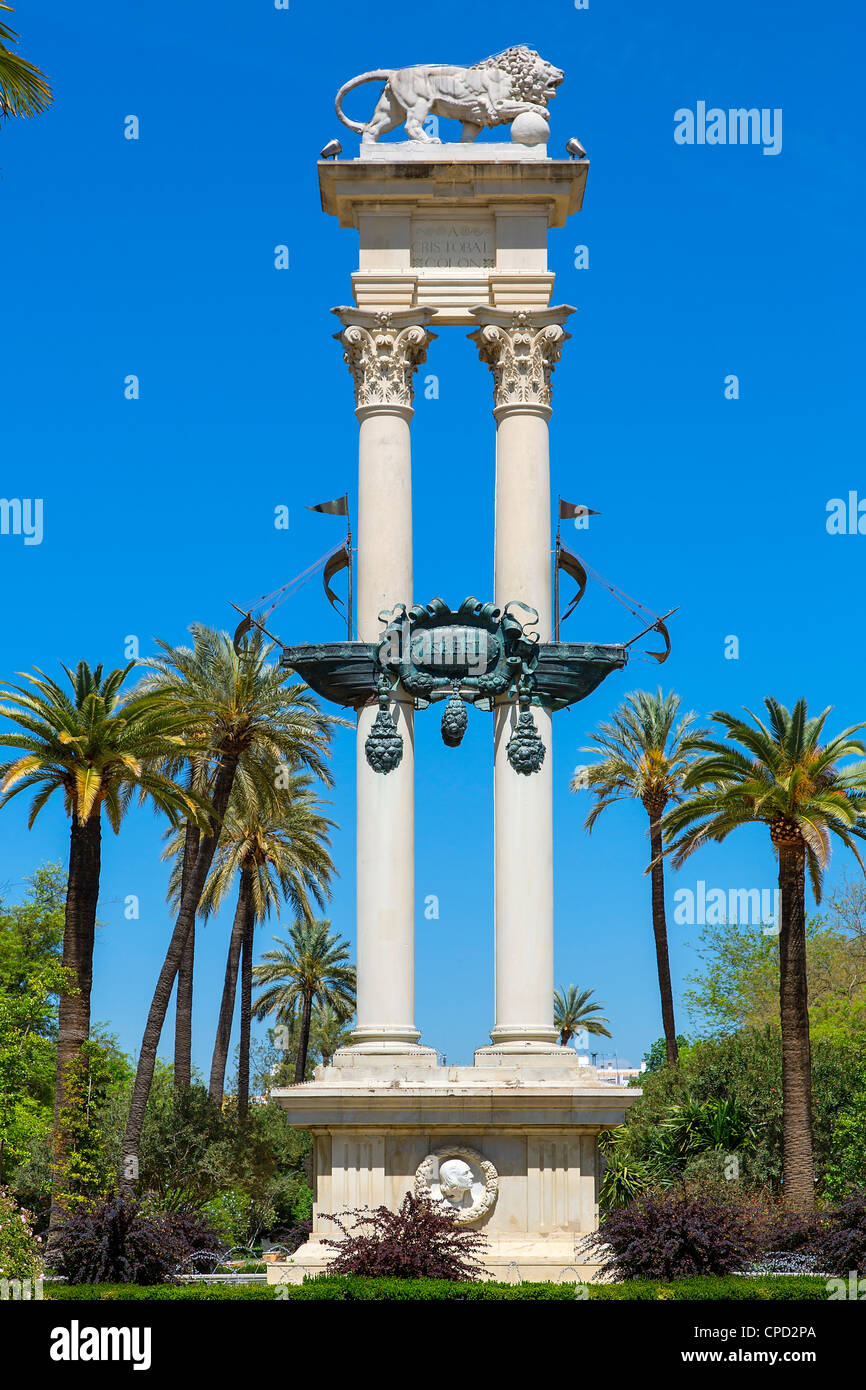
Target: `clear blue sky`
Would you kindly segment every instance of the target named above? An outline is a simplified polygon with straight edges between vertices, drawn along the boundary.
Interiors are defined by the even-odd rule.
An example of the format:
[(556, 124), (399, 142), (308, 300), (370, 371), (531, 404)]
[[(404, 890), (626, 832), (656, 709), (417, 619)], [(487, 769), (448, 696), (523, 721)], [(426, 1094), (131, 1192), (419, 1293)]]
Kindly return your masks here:
[[(44, 117), (0, 130), (0, 263), (3, 267), (2, 496), (44, 499), (43, 544), (0, 535), (4, 613), (0, 675), (81, 659), (122, 665), (126, 636), (181, 642), (191, 620), (231, 626), (232, 608), (296, 575), (338, 538), (341, 523), (302, 508), (356, 486), (356, 423), (329, 307), (348, 301), (357, 241), (320, 211), (315, 156), (332, 135), (355, 147), (332, 113), (336, 87), (361, 70), (424, 61), (472, 62), (511, 43), (527, 41), (567, 72), (552, 112), (552, 151), (577, 133), (592, 158), (583, 213), (549, 238), (557, 301), (579, 306), (555, 381), (553, 490), (602, 512), (581, 550), (598, 570), (657, 611), (679, 604), (668, 665), (634, 662), (555, 725), (557, 981), (593, 987), (615, 1025), (612, 1049), (634, 1061), (660, 1032), (642, 809), (613, 809), (589, 839), (581, 828), (586, 803), (567, 789), (588, 731), (629, 690), (661, 680), (698, 711), (758, 704), (764, 694), (836, 707), (831, 727), (866, 718), (862, 626), (865, 536), (828, 536), (826, 502), (866, 488), (862, 434), (862, 11), (855, 3), (733, 0), (726, 7), (596, 0), (583, 12), (569, 3), (408, 6), (387, 0), (362, 13), (355, 5), (184, 0), (135, 7), (22, 0), (13, 17), (25, 53), (52, 77), (57, 103)], [(492, 1025), (492, 754), (490, 718), (474, 712), (461, 750), (443, 749), (434, 712), (417, 720), (417, 1025), (452, 1062), (467, 1062)], [(415, 598), (492, 596), (493, 431), (490, 378), (462, 330), (448, 329), (434, 345), (428, 369), (440, 376), (439, 400), (418, 399), (414, 426)], [(135, 1051), (170, 928), (157, 821), (139, 811), (116, 839), (106, 829), (93, 1013)], [(674, 111), (697, 105), (783, 109), (783, 152), (769, 158), (757, 147), (675, 145)], [(772, 886), (776, 871), (766, 834), (756, 829), (694, 859), (668, 886)], [(67, 855), (67, 828), (58, 809), (27, 831), (24, 804), (3, 810), (0, 879), (14, 898), (35, 864)], [(335, 928), (353, 937), (353, 734), (341, 732), (334, 746), (337, 882), (331, 913)], [(224, 963), (226, 918), (201, 929), (193, 1051), (208, 1068)], [(284, 640), (338, 639), (343, 629), (315, 585), (278, 614)], [(607, 595), (593, 592), (569, 622), (572, 640), (625, 641), (635, 625)], [(693, 965), (697, 929), (670, 925), (677, 989)], [(273, 248), (288, 244), (292, 269), (275, 271)], [(140, 921), (124, 921), (123, 899), (140, 896)], [(590, 269), (573, 268), (575, 244), (590, 246)], [(124, 400), (124, 377), (140, 376), (140, 400)], [(440, 896), (440, 920), (424, 920), (423, 899)], [(290, 530), (273, 529), (274, 507), (290, 507)], [(124, 117), (140, 117), (140, 140), (124, 140)], [(739, 376), (740, 400), (724, 399), (724, 378)], [(724, 659), (726, 636), (739, 637), (739, 660)], [(353, 112), (375, 100), (370, 88), (353, 96)], [(838, 854), (830, 881), (853, 865)]]

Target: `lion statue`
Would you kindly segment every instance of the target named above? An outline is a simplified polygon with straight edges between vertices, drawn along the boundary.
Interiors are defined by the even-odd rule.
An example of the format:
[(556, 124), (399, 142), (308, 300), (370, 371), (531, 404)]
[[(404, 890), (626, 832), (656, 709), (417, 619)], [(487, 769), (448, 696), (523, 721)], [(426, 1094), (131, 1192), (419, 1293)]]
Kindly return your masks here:
[[(407, 137), (414, 141), (438, 144), (442, 142), (424, 131), (423, 123), (430, 113), (462, 121), (461, 142), (474, 141), (483, 128), (509, 122), (524, 112), (533, 112), (548, 120), (547, 102), (555, 97), (565, 74), (525, 46), (517, 46), (471, 66), (427, 65), (367, 72), (345, 83), (334, 100), (337, 116), (347, 127), (362, 134), (362, 144), (375, 143), (387, 132), (404, 122)], [(342, 112), (342, 101), (349, 91), (371, 81), (383, 81), (385, 85), (371, 119), (365, 123), (353, 121)]]

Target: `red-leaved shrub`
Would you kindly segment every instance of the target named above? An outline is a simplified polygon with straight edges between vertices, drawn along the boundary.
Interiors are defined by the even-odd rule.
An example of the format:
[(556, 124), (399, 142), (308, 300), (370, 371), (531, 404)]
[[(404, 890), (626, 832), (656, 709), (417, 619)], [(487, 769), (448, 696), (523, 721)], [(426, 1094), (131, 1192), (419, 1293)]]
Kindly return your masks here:
[(50, 1260), (56, 1272), (66, 1276), (70, 1283), (124, 1283), (155, 1284), (167, 1281), (193, 1252), (218, 1251), (222, 1242), (215, 1230), (198, 1212), (186, 1207), (160, 1214), (149, 1211), (127, 1192), (120, 1193), (70, 1216), (59, 1227), (50, 1251)]
[(730, 1204), (717, 1203), (701, 1197), (666, 1194), (637, 1198), (628, 1206), (610, 1211), (603, 1218), (599, 1230), (586, 1238), (583, 1248), (600, 1256), (603, 1272), (614, 1279), (652, 1279), (666, 1281), (698, 1275), (722, 1275), (744, 1267), (754, 1255), (758, 1246), (758, 1238), (749, 1215)]
[(456, 1225), (450, 1213), (407, 1192), (398, 1211), (394, 1212), (383, 1206), (373, 1209), (361, 1209), (329, 1217), (343, 1234), (343, 1240), (323, 1240), (338, 1252), (327, 1268), (327, 1273), (415, 1279), (425, 1277), (444, 1280), (471, 1281), (478, 1279), (484, 1270), (476, 1257), (487, 1241), (481, 1234)]
[(816, 1244), (815, 1252), (818, 1267), (827, 1273), (844, 1277), (853, 1271), (861, 1275), (866, 1274), (866, 1193), (861, 1193), (841, 1204), (829, 1213), (824, 1232)]

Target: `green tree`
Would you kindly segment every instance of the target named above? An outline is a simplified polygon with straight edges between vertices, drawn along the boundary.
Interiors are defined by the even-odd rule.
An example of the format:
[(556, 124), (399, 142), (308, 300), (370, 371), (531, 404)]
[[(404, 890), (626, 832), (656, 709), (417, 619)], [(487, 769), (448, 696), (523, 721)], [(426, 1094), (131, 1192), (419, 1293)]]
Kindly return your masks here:
[(778, 858), (780, 894), (779, 974), (784, 1116), (784, 1194), (787, 1205), (810, 1210), (814, 1203), (809, 1014), (806, 956), (805, 877), (807, 868), (816, 900), (820, 901), (823, 876), (835, 836), (861, 860), (854, 841), (866, 837), (866, 764), (839, 766), (845, 759), (866, 753), (863, 742), (852, 737), (865, 725), (852, 726), (822, 745), (821, 737), (830, 708), (810, 719), (805, 700), (798, 701), (792, 712), (769, 696), (764, 701), (768, 717), (766, 724), (747, 710), (751, 723), (720, 710), (712, 716), (725, 732), (723, 740), (703, 736), (693, 744), (706, 755), (693, 764), (683, 784), (693, 795), (665, 815), (665, 833), (672, 841), (677, 866), (708, 840), (719, 842), (744, 824), (765, 823)]
[[(63, 666), (72, 693), (40, 671), (27, 678), (31, 687), (2, 687), (0, 712), (20, 732), (0, 731), (0, 743), (18, 751), (16, 758), (0, 766), (0, 807), (22, 792), (35, 791), (28, 822), (30, 826), (54, 794), (60, 791), (71, 825), (62, 963), (74, 981), (74, 989), (60, 993), (55, 1114), (66, 1104), (64, 1077), (89, 1036), (93, 951), (100, 877), (102, 812), (116, 835), (134, 793), (151, 803), (174, 823), (185, 814), (205, 817), (203, 804), (161, 771), (159, 765), (181, 742), (182, 720), (151, 697), (122, 698), (122, 686), (134, 664), (104, 674), (102, 665), (92, 669), (82, 660), (74, 672)], [(59, 1145), (60, 1134), (55, 1119), (55, 1137)]]
[(242, 1243), (276, 1224), (291, 1225), (309, 1214), (310, 1195), (305, 1166), (312, 1142), (308, 1131), (290, 1126), (283, 1108), (274, 1103), (252, 1106), (246, 1123), (240, 1123), (236, 1107), (227, 1103), (222, 1107), (212, 1100), (205, 1086), (196, 1080), (179, 1092), (173, 1085), (170, 1067), (160, 1062), (156, 1067), (140, 1145), (140, 1187), (159, 1210), (182, 1202), (215, 1204), (212, 1210), (233, 1208), (245, 1227), (232, 1232), (232, 1240)]
[[(713, 1172), (716, 1189), (731, 1195), (776, 1195), (783, 1190), (783, 1139), (782, 1042), (779, 1028), (770, 1026), (697, 1041), (681, 1052), (679, 1065), (646, 1072), (641, 1078), (641, 1096), (629, 1109), (625, 1124), (611, 1133), (618, 1156), (651, 1186), (665, 1187), (673, 1181), (700, 1184)], [(818, 1185), (830, 1195), (847, 1190), (857, 1163), (857, 1141), (851, 1135), (862, 1105), (863, 1077), (866, 1072), (866, 1039), (860, 1036), (816, 1038), (812, 1052), (814, 1155)], [(686, 1132), (685, 1116), (696, 1107), (704, 1107), (707, 1137), (718, 1126), (722, 1147), (734, 1140), (727, 1152), (740, 1160), (735, 1178), (723, 1173), (725, 1153), (709, 1154), (714, 1144), (680, 1150), (676, 1134)], [(724, 1132), (726, 1126), (736, 1126), (734, 1134)], [(863, 1168), (859, 1169), (859, 1187), (863, 1182)]]
[[(31, 117), (45, 109), (53, 100), (53, 95), (44, 74), (33, 64), (12, 50), (9, 45), (17, 44), (19, 35), (5, 23), (0, 22), (0, 117), (16, 116)], [(12, 13), (13, 7), (0, 2), (0, 10)]]
[(332, 725), (344, 722), (322, 712), (304, 685), (287, 683), (288, 674), (270, 661), (274, 648), (257, 630), (237, 652), (229, 636), (197, 625), (193, 629), (194, 640), (208, 655), (190, 654), (190, 662), (204, 663), (208, 676), (205, 688), (180, 686), (158, 692), (151, 696), (179, 715), (197, 752), (207, 752), (212, 769), (208, 782), (214, 815), (213, 825), (202, 835), (184, 882), (172, 936), (157, 981), (142, 1040), (123, 1145), (122, 1168), (125, 1183), (133, 1181), (138, 1164), (138, 1148), (162, 1030), (176, 978), (195, 919), (236, 778), (270, 777), (276, 786), (290, 772), (306, 768), (330, 785), (327, 762)]
[(580, 991), (571, 983), (566, 990), (554, 990), (554, 1024), (560, 1031), (560, 1045), (566, 1046), (578, 1030), (583, 1029), (590, 1034), (608, 1037), (612, 1036), (607, 1026), (609, 1020), (601, 1014), (604, 1004), (592, 1001), (592, 989)]
[(840, 1201), (857, 1194), (861, 1194), (866, 1180), (866, 1088), (848, 1099), (835, 1118), (832, 1135), (832, 1155), (824, 1174), (824, 1193), (830, 1201)]
[[(647, 1072), (655, 1072), (667, 1064), (667, 1047), (665, 1038), (661, 1037), (652, 1043), (643, 1056)], [(676, 1039), (678, 1055), (682, 1054), (691, 1044), (691, 1039), (686, 1035), (678, 1034)]]
[(112, 1195), (116, 1185), (116, 1170), (111, 1164), (112, 1152), (106, 1141), (103, 1113), (115, 1090), (128, 1086), (130, 1079), (129, 1061), (119, 1050), (113, 1038), (91, 1037), (86, 1041), (69, 1068), (65, 1092), (65, 1100), (57, 1119), (62, 1160), (54, 1169), (53, 1182), (59, 1206), (66, 1212)]
[(23, 989), (27, 970), (53, 956), (60, 962), (65, 920), (66, 879), (61, 864), (45, 864), (25, 878), (26, 889), (23, 903), (10, 905), (0, 901), (0, 987), (19, 992)]
[(288, 1025), (298, 1016), (299, 1021), (299, 1041), (294, 1080), (297, 1084), (304, 1079), (314, 1005), (328, 1006), (348, 1018), (355, 1010), (356, 970), (349, 962), (349, 947), (342, 937), (331, 934), (329, 920), (310, 922), (298, 918), (291, 926), (287, 942), (275, 936), (278, 949), (264, 953), (261, 964), (253, 967), (253, 982), (267, 987), (253, 1004), (253, 1016), (260, 1020), (270, 1013), (275, 1013), (277, 1023)]
[[(691, 986), (684, 995), (691, 1013), (710, 1032), (780, 1024), (779, 973), (779, 935), (735, 923), (706, 925), (700, 936), (698, 949), (703, 969), (687, 978)], [(810, 1037), (866, 1031), (866, 957), (859, 942), (832, 924), (832, 918), (809, 917), (805, 927)]]
[(28, 1157), (34, 1145), (50, 1130), (56, 1057), (56, 998), (61, 989), (75, 986), (62, 967), (61, 948), (64, 925), (65, 879), (59, 864), (41, 868), (28, 879), (25, 900), (21, 905), (0, 906), (0, 1187)]
[(595, 798), (584, 825), (590, 833), (599, 815), (611, 805), (622, 800), (639, 800), (649, 816), (651, 859), (651, 902), (661, 1009), (669, 1065), (677, 1064), (677, 1047), (665, 906), (662, 816), (669, 803), (681, 800), (683, 783), (689, 764), (689, 741), (699, 732), (693, 728), (695, 714), (679, 715), (681, 700), (674, 692), (664, 695), (659, 687), (655, 695), (644, 691), (630, 692), (609, 721), (598, 725), (593, 744), (581, 751), (595, 754), (602, 760), (577, 774), (572, 783), (573, 792), (588, 786)]

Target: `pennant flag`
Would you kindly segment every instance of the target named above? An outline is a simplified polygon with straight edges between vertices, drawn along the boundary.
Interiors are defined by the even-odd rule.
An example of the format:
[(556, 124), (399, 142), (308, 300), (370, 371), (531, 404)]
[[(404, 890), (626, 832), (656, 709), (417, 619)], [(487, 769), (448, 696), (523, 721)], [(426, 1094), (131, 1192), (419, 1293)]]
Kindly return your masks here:
[(559, 519), (573, 519), (581, 516), (600, 515), (600, 513), (583, 505), (571, 503), (560, 498), (559, 503)]
[(317, 512), (348, 517), (349, 513), (348, 502), (348, 494), (342, 495), (342, 497), (311, 506), (305, 508)]
[(234, 649), (236, 654), (240, 654), (241, 644), (243, 638), (253, 625), (251, 617), (248, 613), (243, 618), (237, 627), (234, 635), (233, 642)]
[(338, 611), (337, 605), (344, 607), (343, 601), (329, 586), (330, 579), (342, 569), (351, 567), (351, 557), (348, 544), (345, 544), (328, 559), (323, 570), (323, 583), (326, 594), (332, 606)]
[(583, 597), (587, 584), (587, 573), (578, 557), (564, 547), (560, 545), (558, 550), (557, 561), (558, 568), (563, 570), (578, 582), (578, 591), (562, 618), (562, 622), (568, 617)]
[(647, 655), (653, 657), (660, 664), (664, 663), (669, 655), (671, 650), (671, 642), (667, 627), (664, 622), (660, 619), (651, 630), (658, 631), (663, 637), (666, 644), (666, 648), (664, 652), (659, 652), (647, 651)]

